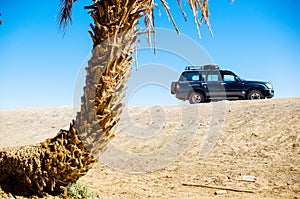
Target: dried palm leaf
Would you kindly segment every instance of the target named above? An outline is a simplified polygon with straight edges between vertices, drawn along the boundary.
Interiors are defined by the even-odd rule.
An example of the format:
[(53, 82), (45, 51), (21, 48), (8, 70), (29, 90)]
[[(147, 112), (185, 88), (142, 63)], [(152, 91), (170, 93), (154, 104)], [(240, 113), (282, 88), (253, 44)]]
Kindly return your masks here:
[(65, 30), (68, 25), (68, 24), (72, 22), (72, 12), (73, 2), (75, 2), (78, 0), (60, 0), (60, 9), (58, 18), (59, 22), (59, 27), (62, 28), (63, 31), (65, 31)]
[[(198, 16), (199, 10), (202, 15), (201, 20), (204, 20), (210, 31), (213, 36), (213, 33), (209, 21), (209, 17), (208, 0), (185, 0), (189, 5), (193, 14), (194, 19), (198, 33), (199, 37), (201, 36), (200, 27), (200, 21)], [(143, 12), (144, 22), (148, 32), (148, 42), (151, 46), (151, 33), (155, 33), (154, 18), (154, 9), (157, 5), (154, 0), (135, 0), (138, 9), (142, 8), (145, 10), (140, 10), (140, 12)], [(58, 20), (59, 18), (59, 25), (64, 31), (68, 25), (68, 24), (72, 22), (72, 18), (71, 16), (73, 3), (78, 0), (61, 0), (60, 5), (60, 10)], [(175, 21), (168, 5), (167, 0), (160, 0), (164, 9), (171, 21), (177, 33), (179, 33), (179, 29)], [(110, 3), (111, 4), (117, 4), (119, 1), (105, 0), (94, 0), (92, 5), (85, 7), (87, 9), (95, 8), (98, 5), (102, 3), (106, 4)], [(185, 20), (186, 20), (186, 14), (182, 7), (182, 0), (176, 0), (179, 8)], [(122, 9), (126, 7), (126, 5), (122, 5)], [(128, 2), (126, 1), (120, 1), (121, 3)], [(234, 2), (234, 0), (231, 1)]]
[(180, 10), (185, 21), (187, 21), (187, 17), (185, 12), (184, 11), (182, 7), (182, 0), (177, 0), (178, 6)]
[(179, 32), (179, 30), (173, 17), (170, 11), (170, 9), (166, 1), (165, 0), (161, 0), (161, 2), (168, 15), (172, 22), (175, 29), (178, 34)]

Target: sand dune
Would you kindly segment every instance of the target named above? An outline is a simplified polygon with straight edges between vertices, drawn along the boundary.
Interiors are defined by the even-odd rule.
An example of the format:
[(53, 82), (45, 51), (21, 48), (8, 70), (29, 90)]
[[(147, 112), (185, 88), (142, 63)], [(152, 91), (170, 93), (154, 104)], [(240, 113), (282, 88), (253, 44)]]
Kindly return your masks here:
[[(177, 105), (138, 107), (128, 107), (121, 118), (116, 136), (109, 145), (107, 152), (100, 157), (100, 162), (85, 176), (79, 180), (89, 185), (99, 197), (108, 198), (211, 198), (219, 197), (224, 198), (296, 198), (300, 196), (300, 98), (292, 99), (279, 99), (252, 101), (213, 102), (208, 104), (192, 105)], [(54, 108), (29, 108), (0, 111), (0, 148), (11, 146), (33, 144), (55, 135), (58, 130), (67, 126), (74, 117), (73, 107), (56, 107)], [(193, 186), (185, 186), (185, 184), (201, 185), (226, 189), (235, 189), (236, 191), (229, 190), (220, 196), (213, 195), (218, 189)]]

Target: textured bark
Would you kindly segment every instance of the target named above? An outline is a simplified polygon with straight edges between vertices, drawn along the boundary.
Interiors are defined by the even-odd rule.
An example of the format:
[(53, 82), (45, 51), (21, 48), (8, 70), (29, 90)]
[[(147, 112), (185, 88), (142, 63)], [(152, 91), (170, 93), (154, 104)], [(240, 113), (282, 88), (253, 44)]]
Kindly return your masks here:
[(118, 1), (112, 0), (98, 2), (85, 8), (90, 10), (90, 14), (94, 20), (94, 24), (91, 24), (92, 31), (90, 32), (94, 45), (92, 52), (92, 58), (88, 61), (86, 80), (86, 85), (84, 88), (84, 95), (82, 99), (81, 111), (77, 115), (76, 119), (71, 125), (68, 131), (62, 130), (53, 138), (33, 146), (16, 147), (4, 149), (0, 152), (0, 182), (3, 189), (21, 195), (25, 195), (36, 194), (41, 195), (45, 192), (56, 194), (60, 193), (62, 189), (77, 181), (79, 177), (83, 176), (92, 166), (95, 161), (98, 154), (104, 151), (107, 144), (114, 136), (113, 130), (118, 120), (122, 110), (122, 94), (130, 72), (133, 59), (131, 55), (136, 44), (136, 34), (135, 27), (137, 24), (144, 6), (147, 0), (143, 1), (121, 0)]
[(134, 50), (136, 43), (136, 33), (134, 29), (141, 15), (140, 11), (143, 4), (137, 1), (122, 0), (124, 1), (101, 1), (85, 8), (90, 10), (90, 14), (94, 20), (94, 25), (91, 24), (92, 31), (89, 32), (94, 43), (94, 48), (92, 52), (92, 57), (88, 63), (86, 81), (86, 85), (84, 88), (84, 95), (82, 99), (81, 111), (77, 115), (75, 124), (78, 129), (79, 136), (87, 148), (96, 156), (104, 150), (106, 145), (113, 137), (114, 127), (118, 121), (123, 107), (121, 101), (123, 97), (122, 94), (129, 76), (133, 59), (131, 56)]
[(2, 189), (19, 195), (29, 195), (34, 194), (43, 195), (43, 192), (58, 194), (63, 191), (62, 187), (65, 187), (74, 182), (80, 177), (84, 175), (92, 166), (94, 159), (90, 152), (86, 150), (85, 146), (78, 137), (77, 131), (72, 123), (68, 131), (62, 130), (52, 139), (48, 139), (41, 143), (36, 145), (18, 147), (14, 147), (3, 149), (0, 153), (0, 180)]

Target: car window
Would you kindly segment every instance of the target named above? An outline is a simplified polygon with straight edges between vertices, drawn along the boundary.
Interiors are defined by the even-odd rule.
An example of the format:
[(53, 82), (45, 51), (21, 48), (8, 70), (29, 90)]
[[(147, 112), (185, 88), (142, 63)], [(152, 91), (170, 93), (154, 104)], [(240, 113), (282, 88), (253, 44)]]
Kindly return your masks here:
[(201, 80), (201, 76), (199, 72), (200, 71), (195, 71), (193, 72), (187, 72), (183, 73), (181, 77), (180, 76), (180, 81), (199, 81)]
[(235, 76), (231, 74), (224, 74), (223, 77), (223, 81), (225, 81), (230, 82), (231, 80), (231, 82), (234, 81), (235, 81)]
[(199, 75), (198, 73), (197, 75), (193, 75), (191, 79), (193, 80), (191, 81), (199, 81), (200, 80)]
[(217, 71), (211, 71), (207, 73), (207, 81), (219, 81), (219, 72)]

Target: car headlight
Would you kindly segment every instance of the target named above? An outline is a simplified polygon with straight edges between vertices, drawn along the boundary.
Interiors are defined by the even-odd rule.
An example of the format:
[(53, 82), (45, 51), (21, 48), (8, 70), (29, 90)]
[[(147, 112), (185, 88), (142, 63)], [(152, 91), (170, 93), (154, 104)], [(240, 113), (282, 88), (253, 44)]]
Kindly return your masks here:
[(267, 83), (266, 85), (269, 89), (273, 89), (273, 85), (271, 83)]

